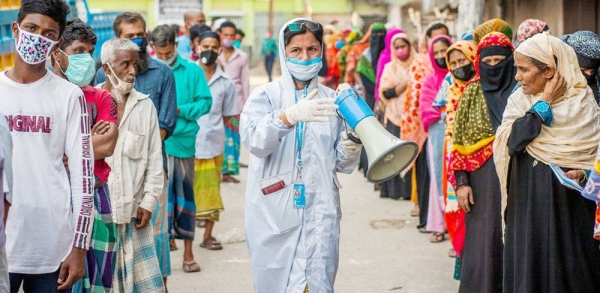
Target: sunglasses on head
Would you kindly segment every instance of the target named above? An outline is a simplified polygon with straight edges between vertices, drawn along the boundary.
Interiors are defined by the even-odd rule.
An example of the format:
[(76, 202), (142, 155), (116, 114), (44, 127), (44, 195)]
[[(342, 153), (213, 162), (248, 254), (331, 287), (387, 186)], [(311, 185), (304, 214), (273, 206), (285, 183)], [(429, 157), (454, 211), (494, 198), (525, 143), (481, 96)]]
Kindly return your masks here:
[(320, 24), (315, 22), (309, 21), (302, 21), (304, 22), (296, 23), (292, 23), (288, 25), (289, 32), (290, 31), (295, 32), (301, 31), (303, 27), (305, 27), (309, 30), (313, 32), (318, 31), (320, 28)]

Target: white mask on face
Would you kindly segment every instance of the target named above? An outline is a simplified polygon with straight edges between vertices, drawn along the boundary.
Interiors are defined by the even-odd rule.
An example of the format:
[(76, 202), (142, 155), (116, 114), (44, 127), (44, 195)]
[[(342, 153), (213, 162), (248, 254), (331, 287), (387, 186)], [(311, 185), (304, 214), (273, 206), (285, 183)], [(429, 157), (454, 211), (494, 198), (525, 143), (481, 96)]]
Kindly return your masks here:
[(111, 93), (114, 95), (117, 102), (123, 102), (125, 97), (131, 92), (134, 87), (134, 82), (130, 83), (122, 80), (117, 77), (110, 63), (107, 64), (111, 72), (110, 76), (107, 73), (107, 78), (110, 80), (112, 87)]
[(294, 79), (301, 82), (307, 82), (316, 77), (318, 73), (322, 67), (322, 57), (318, 57), (308, 60), (301, 60), (293, 58), (287, 58), (286, 63), (289, 71)]

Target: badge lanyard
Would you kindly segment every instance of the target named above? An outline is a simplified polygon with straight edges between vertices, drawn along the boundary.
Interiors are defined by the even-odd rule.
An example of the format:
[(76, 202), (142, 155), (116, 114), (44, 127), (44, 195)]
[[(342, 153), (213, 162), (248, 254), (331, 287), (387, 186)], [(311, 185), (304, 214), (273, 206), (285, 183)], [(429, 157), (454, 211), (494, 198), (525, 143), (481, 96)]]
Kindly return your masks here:
[[(301, 153), (302, 153), (304, 131), (305, 127), (305, 122), (298, 122), (296, 125), (296, 146), (297, 156), (296, 161), (297, 171), (297, 176), (296, 181), (294, 185), (294, 199), (293, 203), (295, 208), (305, 208), (306, 204), (305, 191), (305, 187), (303, 183), (302, 176), (302, 170), (303, 166)], [(308, 86), (305, 86), (302, 99), (305, 99), (307, 95)], [(299, 101), (297, 95), (295, 90), (295, 103), (297, 104)]]

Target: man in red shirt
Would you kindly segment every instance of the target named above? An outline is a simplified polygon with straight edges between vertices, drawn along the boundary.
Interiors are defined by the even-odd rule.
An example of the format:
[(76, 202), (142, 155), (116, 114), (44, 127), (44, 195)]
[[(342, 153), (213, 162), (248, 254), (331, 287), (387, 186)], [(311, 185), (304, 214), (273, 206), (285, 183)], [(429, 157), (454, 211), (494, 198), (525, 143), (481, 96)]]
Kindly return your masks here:
[(63, 36), (64, 40), (60, 48), (53, 53), (53, 59), (54, 73), (68, 80), (81, 88), (84, 94), (89, 115), (89, 122), (92, 129), (92, 142), (95, 161), (94, 166), (95, 185), (94, 190), (94, 220), (90, 248), (86, 254), (87, 264), (84, 279), (75, 284), (73, 292), (81, 292), (85, 285), (85, 292), (108, 291), (112, 288), (112, 276), (114, 269), (113, 258), (117, 236), (116, 228), (112, 220), (110, 200), (106, 183), (111, 169), (104, 159), (112, 155), (118, 138), (117, 109), (115, 101), (109, 92), (89, 85), (96, 73), (94, 60), (92, 56), (97, 39), (91, 27), (77, 19), (68, 20)]

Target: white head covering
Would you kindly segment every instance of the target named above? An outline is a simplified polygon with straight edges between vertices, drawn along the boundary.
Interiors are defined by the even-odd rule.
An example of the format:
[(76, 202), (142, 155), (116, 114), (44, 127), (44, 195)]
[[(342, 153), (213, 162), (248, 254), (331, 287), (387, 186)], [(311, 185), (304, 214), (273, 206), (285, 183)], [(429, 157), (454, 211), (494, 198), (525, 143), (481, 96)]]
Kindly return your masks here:
[[(562, 167), (576, 169), (592, 169), (600, 135), (600, 109), (595, 101), (593, 94), (580, 70), (575, 51), (561, 40), (546, 33), (534, 35), (525, 41), (517, 48), (516, 52), (535, 59), (557, 69), (558, 73), (564, 78), (567, 85), (567, 91), (564, 96), (552, 103), (553, 122), (551, 126), (542, 125), (541, 134), (526, 147), (527, 153), (544, 164), (552, 164)], [(507, 199), (507, 189), (508, 167), (510, 159), (507, 145), (514, 121), (524, 116), (541, 97), (541, 94), (531, 95), (524, 94), (521, 88), (510, 96), (504, 113), (502, 125), (498, 128), (494, 145), (494, 160), (501, 184), (502, 198), (502, 211), (504, 215)]]
[[(290, 24), (299, 20), (308, 20), (304, 18), (297, 18), (289, 21), (281, 28), (278, 38), (279, 47), (278, 47), (280, 59), (281, 75), (280, 79), (258, 87), (252, 92), (248, 100), (260, 95), (263, 95), (269, 98), (272, 109), (277, 110), (282, 110), (294, 105), (295, 101), (294, 97), (298, 94), (302, 94), (301, 90), (297, 92), (295, 85), (294, 80), (287, 66), (284, 41), (284, 31)], [(331, 97), (334, 95), (334, 91), (326, 86), (319, 85), (318, 76), (315, 76), (308, 85), (307, 93), (310, 93), (318, 88), (318, 94), (315, 99)], [(248, 101), (244, 109), (248, 108)]]
[(567, 84), (568, 91), (564, 98), (566, 98), (580, 94), (584, 94), (587, 90), (587, 82), (580, 69), (575, 50), (555, 36), (551, 36), (549, 33), (546, 32), (535, 35), (521, 44), (515, 51), (515, 52), (535, 59), (556, 69), (565, 80)]
[[(285, 47), (284, 32), (287, 27), (291, 24), (300, 20), (311, 21), (305, 18), (296, 18), (287, 22), (281, 29), (279, 35), (279, 56), (281, 56), (280, 63), (282, 76), (281, 77), (281, 82), (285, 90), (286, 89), (290, 88), (295, 91), (295, 84), (292, 76), (287, 66), (287, 57), (285, 53)], [(312, 92), (312, 90), (316, 88), (318, 84), (318, 74), (310, 82), (308, 90), (308, 93)], [(323, 56), (323, 45), (321, 42), (322, 50), (321, 56)]]

